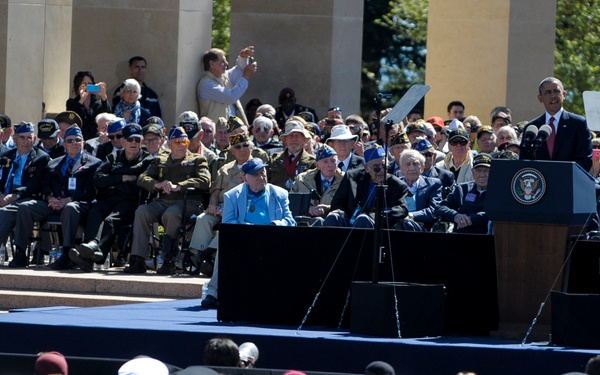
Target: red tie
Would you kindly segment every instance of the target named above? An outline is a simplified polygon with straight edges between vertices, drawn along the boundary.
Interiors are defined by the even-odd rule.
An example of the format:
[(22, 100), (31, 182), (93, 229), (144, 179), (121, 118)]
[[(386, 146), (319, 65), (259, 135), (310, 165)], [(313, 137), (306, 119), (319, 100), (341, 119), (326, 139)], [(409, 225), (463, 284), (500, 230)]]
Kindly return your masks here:
[(549, 124), (552, 130), (552, 131), (547, 140), (547, 145), (550, 157), (550, 159), (552, 159), (554, 147), (555, 142), (556, 132), (554, 125), (554, 117), (550, 117)]

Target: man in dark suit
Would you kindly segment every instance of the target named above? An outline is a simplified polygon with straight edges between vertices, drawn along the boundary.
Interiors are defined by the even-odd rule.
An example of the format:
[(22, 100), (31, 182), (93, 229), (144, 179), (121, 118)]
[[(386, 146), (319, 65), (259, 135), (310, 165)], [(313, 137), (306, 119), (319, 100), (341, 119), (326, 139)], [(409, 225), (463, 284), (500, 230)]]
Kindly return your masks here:
[(436, 167), (435, 162), (438, 154), (436, 152), (434, 148), (429, 141), (425, 139), (421, 139), (414, 147), (418, 151), (426, 158), (424, 169), (422, 175), (425, 177), (438, 178), (442, 183), (443, 188), (442, 191), (442, 198), (446, 197), (450, 191), (455, 182), (455, 177), (453, 173), (447, 170)]
[(539, 86), (538, 100), (543, 104), (546, 112), (525, 126), (534, 125), (539, 127), (544, 124), (549, 124), (553, 131), (546, 142), (532, 154), (532, 150), (521, 145), (520, 159), (568, 161), (577, 162), (584, 170), (589, 171), (592, 165), (592, 146), (591, 141), (592, 137), (584, 117), (563, 110), (563, 102), (567, 94), (564, 89), (561, 81), (553, 77), (548, 77), (541, 82)]
[(104, 161), (108, 155), (119, 150), (123, 149), (123, 140), (122, 129), (127, 125), (126, 121), (122, 118), (117, 118), (113, 121), (108, 123), (107, 132), (108, 130), (108, 137), (110, 141), (99, 145), (96, 153), (96, 157), (102, 161)]
[(331, 136), (327, 139), (326, 143), (334, 149), (338, 156), (338, 168), (343, 172), (347, 172), (354, 169), (363, 168), (366, 161), (362, 157), (355, 155), (352, 151), (358, 139), (358, 135), (353, 135), (348, 125), (336, 125), (331, 130)]
[[(18, 251), (23, 251), (26, 247), (35, 222), (39, 222), (53, 214), (60, 215), (63, 244), (63, 252), (60, 257), (51, 267), (56, 270), (72, 269), (72, 263), (68, 256), (68, 252), (74, 245), (75, 236), (81, 219), (87, 214), (95, 197), (95, 188), (93, 182), (93, 177), (96, 170), (101, 164), (100, 160), (83, 151), (85, 142), (80, 128), (74, 125), (65, 131), (64, 147), (66, 151), (65, 155), (48, 163), (44, 180), (43, 192), (46, 200), (38, 200), (26, 205), (20, 205), (17, 214), (17, 222), (15, 232), (15, 243)], [(20, 258), (15, 255), (15, 260), (24, 258), (24, 253), (18, 252)]]
[[(13, 137), (16, 147), (7, 151), (0, 155), (0, 201), (0, 243), (5, 243), (10, 233), (16, 225), (18, 207), (25, 202), (34, 202), (40, 198), (45, 170), (50, 158), (45, 152), (34, 148), (36, 137), (34, 133), (34, 127), (32, 123), (21, 123), (15, 127), (15, 133)], [(27, 262), (23, 248), (21, 248), (22, 256), (16, 257), (9, 263), (9, 267), (26, 266)]]
[(387, 213), (387, 220), (383, 224), (390, 228), (408, 215), (408, 207), (405, 198), (408, 191), (406, 184), (397, 177), (387, 173), (383, 162), (386, 155), (382, 148), (378, 146), (365, 151), (365, 157), (366, 163), (364, 168), (356, 169), (346, 173), (331, 203), (331, 211), (325, 220), (322, 226), (332, 226), (366, 228), (373, 228), (375, 219), (375, 198), (377, 185), (384, 183), (387, 184), (387, 191), (385, 196), (384, 209)]

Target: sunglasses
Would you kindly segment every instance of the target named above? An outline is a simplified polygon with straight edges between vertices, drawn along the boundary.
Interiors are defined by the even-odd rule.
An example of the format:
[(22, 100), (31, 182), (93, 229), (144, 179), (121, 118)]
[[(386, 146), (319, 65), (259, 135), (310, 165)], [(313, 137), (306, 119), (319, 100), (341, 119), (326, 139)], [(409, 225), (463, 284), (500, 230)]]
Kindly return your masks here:
[(182, 145), (187, 147), (189, 145), (190, 141), (186, 138), (182, 140), (179, 139), (175, 139), (173, 142), (174, 145), (178, 146)]
[(232, 147), (236, 149), (239, 150), (243, 148), (248, 148), (251, 146), (247, 143), (243, 143), (245, 144), (237, 144)]
[(117, 134), (113, 135), (108, 135), (108, 137), (110, 140), (119, 139), (123, 138), (123, 135), (121, 134)]
[(132, 143), (133, 142), (137, 143), (141, 143), (141, 138), (137, 137), (132, 137), (124, 139), (128, 142)]
[(72, 138), (68, 139), (65, 139), (65, 143), (70, 143), (68, 144), (74, 143), (78, 143), (83, 141), (83, 139), (81, 138)]
[(459, 145), (462, 146), (466, 146), (468, 143), (468, 141), (464, 140), (454, 140), (449, 142), (450, 145), (455, 146)]
[(427, 158), (431, 157), (435, 154), (431, 152), (426, 152), (422, 154), (424, 155), (422, 156), (425, 156)]

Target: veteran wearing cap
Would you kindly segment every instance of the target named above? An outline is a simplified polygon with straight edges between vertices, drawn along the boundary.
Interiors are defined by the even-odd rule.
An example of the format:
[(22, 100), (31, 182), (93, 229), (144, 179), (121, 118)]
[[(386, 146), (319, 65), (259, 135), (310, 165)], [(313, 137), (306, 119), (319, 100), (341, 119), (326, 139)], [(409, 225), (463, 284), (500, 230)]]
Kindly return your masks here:
[(59, 125), (59, 137), (64, 140), (66, 130), (73, 125), (76, 125), (81, 128), (83, 123), (83, 121), (77, 113), (73, 111), (65, 111), (56, 115), (54, 119)]
[(491, 126), (482, 126), (477, 132), (477, 143), (479, 152), (491, 154), (496, 150), (496, 144), (497, 136)]
[(126, 120), (122, 118), (116, 117), (113, 121), (109, 122), (107, 130), (108, 132), (108, 139), (111, 141), (100, 145), (97, 150), (96, 157), (103, 161), (110, 153), (114, 152), (123, 148), (122, 136), (122, 129), (127, 125)]
[(402, 133), (397, 133), (390, 136), (390, 145), (389, 154), (395, 159), (389, 165), (388, 172), (395, 175), (399, 177), (401, 175), (400, 168), (400, 158), (402, 153), (406, 150), (411, 149), (411, 144), (409, 139), (405, 132), (400, 132)]
[(469, 147), (469, 134), (462, 128), (458, 128), (449, 132), (448, 143), (450, 152), (446, 155), (444, 159), (436, 164), (436, 167), (450, 171), (454, 174), (456, 183), (468, 182), (473, 180), (473, 176), (471, 171), (472, 165), (472, 156)]
[(156, 156), (148, 168), (138, 179), (138, 185), (151, 193), (160, 192), (160, 197), (147, 204), (139, 206), (135, 213), (131, 254), (128, 267), (123, 271), (127, 273), (146, 273), (145, 259), (148, 252), (148, 242), (151, 237), (151, 224), (156, 222), (161, 221), (165, 230), (162, 251), (164, 262), (162, 267), (156, 271), (160, 274), (171, 274), (175, 272), (175, 258), (178, 252), (176, 245), (176, 235), (182, 220), (183, 202), (183, 194), (188, 187), (196, 190), (188, 194), (186, 212), (191, 215), (200, 213), (201, 195), (209, 189), (211, 180), (206, 159), (201, 155), (188, 151), (189, 141), (188, 136), (183, 128), (175, 126), (170, 129), (168, 144), (171, 153), (163, 152)]
[(291, 190), (296, 175), (311, 169), (315, 168), (315, 156), (308, 153), (304, 148), (305, 143), (309, 141), (311, 137), (309, 132), (305, 128), (305, 124), (304, 120), (298, 117), (294, 117), (287, 121), (285, 127), (285, 131), (280, 137), (285, 148), (283, 152), (273, 155), (269, 171), (269, 178), (271, 183), (287, 190)]
[[(15, 231), (15, 242), (20, 259), (25, 260), (24, 252), (30, 241), (29, 238), (35, 222), (40, 222), (52, 214), (59, 215), (61, 223), (63, 252), (57, 261), (52, 264), (52, 269), (61, 270), (72, 268), (72, 264), (68, 256), (68, 252), (75, 244), (75, 236), (79, 225), (90, 209), (96, 193), (92, 177), (102, 161), (83, 151), (84, 141), (81, 129), (75, 125), (65, 131), (64, 147), (66, 151), (66, 155), (50, 161), (47, 168), (43, 189), (45, 200), (37, 201), (33, 204), (19, 207), (17, 214), (17, 223)], [(21, 266), (25, 266), (27, 262), (22, 262)], [(15, 261), (19, 258), (15, 254)]]
[(116, 236), (125, 225), (130, 225), (133, 221), (134, 212), (138, 205), (140, 189), (137, 184), (137, 179), (147, 168), (154, 158), (149, 153), (141, 148), (141, 143), (143, 139), (142, 128), (136, 124), (129, 124), (122, 129), (124, 148), (108, 155), (96, 171), (93, 178), (94, 185), (97, 190), (96, 201), (88, 214), (84, 234), (84, 243), (70, 250), (69, 258), (86, 272), (91, 272), (94, 264), (102, 264), (111, 249)]
[(488, 234), (489, 219), (484, 210), (484, 205), (490, 168), (492, 159), (490, 155), (485, 153), (480, 153), (473, 159), (473, 171), (474, 181), (466, 182), (455, 186), (452, 191), (442, 202), (438, 208), (437, 213), (443, 220), (454, 223), (454, 232), (463, 233), (469, 233)]
[[(297, 225), (289, 208), (288, 191), (267, 182), (267, 164), (260, 158), (253, 158), (242, 165), (240, 169), (245, 182), (224, 193), (223, 224), (230, 224), (293, 226)], [(202, 302), (201, 306), (205, 308), (216, 308), (218, 295), (218, 252), (213, 275), (208, 285), (208, 294)]]
[(65, 154), (65, 150), (63, 146), (63, 140), (58, 137), (59, 131), (59, 127), (55, 120), (49, 119), (45, 119), (38, 122), (38, 135), (39, 141), (35, 147), (45, 152), (53, 159), (63, 156)]
[(327, 226), (353, 227), (364, 228), (373, 228), (375, 220), (375, 198), (377, 185), (386, 183), (387, 187), (383, 211), (387, 213), (383, 224), (390, 228), (408, 215), (408, 207), (405, 198), (408, 191), (406, 184), (397, 177), (386, 172), (385, 167), (385, 153), (382, 147), (376, 146), (365, 151), (366, 164), (364, 169), (356, 169), (345, 174), (338, 190), (331, 201), (331, 211), (322, 225)]
[(0, 114), (0, 142), (1, 140), (0, 149), (0, 154), (5, 152), (16, 147), (12, 136), (14, 131), (13, 128), (10, 117), (5, 114)]
[(308, 214), (315, 219), (311, 221), (310, 225), (317, 225), (321, 226), (324, 219), (330, 211), (331, 202), (341, 183), (344, 173), (337, 167), (338, 163), (338, 157), (336, 151), (331, 147), (326, 144), (316, 150), (316, 168), (302, 173), (296, 176), (291, 192), (307, 193), (316, 192), (316, 197), (312, 197), (311, 203)]
[(442, 197), (444, 198), (449, 193), (450, 189), (455, 183), (455, 178), (453, 173), (435, 166), (435, 162), (438, 156), (439, 155), (444, 155), (434, 149), (432, 144), (427, 139), (421, 139), (414, 147), (414, 149), (420, 152), (425, 158), (424, 170), (422, 174), (425, 177), (431, 177), (440, 179), (443, 186)]
[(179, 124), (186, 132), (190, 141), (188, 148), (191, 152), (198, 153), (206, 158), (210, 171), (218, 156), (202, 144), (201, 140), (204, 134), (204, 130), (200, 125), (198, 117), (196, 113), (192, 111), (185, 111), (179, 117)]
[[(5, 243), (10, 233), (16, 225), (18, 207), (26, 202), (35, 203), (37, 199), (41, 199), (41, 195), (45, 170), (50, 158), (45, 152), (34, 148), (36, 137), (34, 133), (34, 127), (32, 123), (23, 122), (15, 127), (15, 132), (13, 136), (16, 147), (1, 154), (0, 161), (0, 205), (0, 243)], [(27, 266), (27, 261), (23, 247), (21, 252), (17, 251), (18, 255), (14, 257), (9, 266), (14, 267)]]
[(358, 135), (353, 134), (348, 125), (336, 125), (331, 130), (331, 136), (327, 139), (326, 143), (336, 151), (339, 160), (338, 163), (338, 167), (344, 172), (355, 169), (364, 167), (365, 162), (364, 158), (356, 155), (352, 152), (358, 140)]
[(165, 138), (162, 129), (158, 124), (150, 123), (143, 127), (143, 142), (146, 147), (148, 151), (151, 155), (156, 157), (164, 148)]

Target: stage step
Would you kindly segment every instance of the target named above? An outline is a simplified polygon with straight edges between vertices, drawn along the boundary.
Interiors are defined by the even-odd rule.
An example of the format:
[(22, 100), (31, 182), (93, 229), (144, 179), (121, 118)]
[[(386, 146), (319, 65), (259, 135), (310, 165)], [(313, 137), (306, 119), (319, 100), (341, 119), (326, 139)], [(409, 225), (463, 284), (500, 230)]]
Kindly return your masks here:
[(202, 287), (209, 279), (196, 276), (184, 275), (164, 276), (151, 272), (139, 275), (128, 275), (123, 273), (121, 268), (114, 268), (110, 270), (85, 273), (79, 270), (65, 271), (54, 271), (46, 267), (34, 267), (26, 269), (13, 269), (5, 267), (0, 267), (0, 310), (6, 310), (20, 308), (32, 308), (54, 306), (71, 306), (82, 307), (114, 305), (132, 303), (166, 301), (180, 299), (193, 299), (201, 297)]

